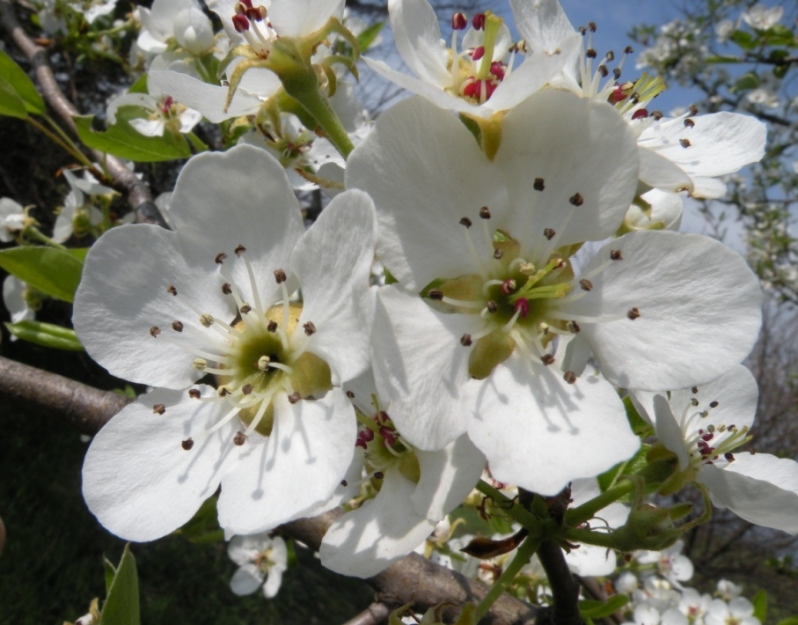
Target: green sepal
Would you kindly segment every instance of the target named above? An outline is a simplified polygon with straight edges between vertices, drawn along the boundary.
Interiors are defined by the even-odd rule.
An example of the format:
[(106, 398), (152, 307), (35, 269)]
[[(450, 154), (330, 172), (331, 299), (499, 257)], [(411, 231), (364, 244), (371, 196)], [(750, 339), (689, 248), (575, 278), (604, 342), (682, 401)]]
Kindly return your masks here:
[(73, 116), (79, 138), (86, 146), (121, 158), (138, 162), (160, 162), (188, 158), (193, 154), (187, 142), (181, 135), (177, 136), (167, 131), (160, 137), (148, 137), (141, 134), (129, 124), (129, 120), (142, 117), (140, 107), (132, 106), (126, 106), (118, 108), (116, 123), (103, 132), (92, 130), (93, 116)]
[(25, 341), (46, 347), (70, 351), (80, 351), (84, 349), (73, 330), (57, 325), (30, 320), (25, 320), (14, 323), (4, 323), (6, 327), (11, 334)]
[(140, 625), (139, 591), (135, 559), (129, 549), (129, 542), (125, 547), (120, 563), (114, 570), (113, 578), (108, 589), (106, 600), (102, 608), (102, 625)]
[(361, 54), (367, 50), (375, 40), (381, 31), (385, 24), (385, 22), (377, 22), (362, 31), (357, 36), (357, 42), (359, 50)]
[(12, 248), (0, 251), (0, 267), (35, 289), (47, 295), (63, 301), (72, 302), (81, 277), (83, 263), (70, 253), (56, 248), (27, 246)]
[[(16, 95), (23, 103), (26, 112), (40, 115), (44, 115), (46, 111), (45, 104), (35, 85), (22, 68), (6, 53), (0, 50), (0, 78), (8, 84)], [(6, 99), (2, 97), (0, 103)]]

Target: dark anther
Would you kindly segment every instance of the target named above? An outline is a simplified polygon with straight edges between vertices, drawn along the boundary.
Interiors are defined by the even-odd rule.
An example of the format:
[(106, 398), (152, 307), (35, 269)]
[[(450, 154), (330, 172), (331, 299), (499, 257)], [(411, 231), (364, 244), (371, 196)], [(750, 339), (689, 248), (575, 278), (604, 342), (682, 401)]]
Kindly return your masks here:
[(584, 202), (583, 198), (580, 193), (575, 193), (569, 200), (570, 203), (575, 206), (581, 206)]
[(164, 414), (166, 409), (164, 404), (160, 403), (158, 404), (154, 404), (153, 407), (153, 413), (157, 414), (162, 415)]
[(182, 332), (184, 327), (183, 323), (178, 320), (175, 320), (171, 325), (174, 331), (181, 332)]
[(190, 389), (188, 392), (189, 397), (193, 399), (198, 399), (202, 396), (200, 390), (196, 389)]
[(466, 228), (470, 228), (472, 225), (472, 221), (467, 217), (463, 217), (459, 222), (459, 224), (466, 227)]
[(316, 328), (313, 322), (309, 321), (302, 325), (304, 326), (303, 327), (304, 331), (307, 336), (310, 336), (316, 332)]
[(443, 292), (441, 290), (437, 289), (433, 289), (428, 292), (428, 296), (430, 299), (437, 300), (442, 300), (444, 296)]
[(690, 118), (686, 118), (683, 123), (685, 127), (691, 128), (695, 126), (695, 121)]
[(193, 448), (194, 442), (191, 438), (187, 439), (182, 441), (181, 444), (182, 448), (187, 451)]
[(640, 317), (642, 315), (637, 307), (633, 307), (627, 312), (627, 316), (630, 320), (634, 320)]
[(498, 306), (496, 302), (492, 300), (490, 300), (486, 303), (486, 307), (489, 313), (494, 313), (498, 310)]
[(627, 54), (631, 54), (633, 53), (633, 49), (631, 46), (627, 46), (624, 50), (625, 53)]
[(609, 71), (606, 67), (605, 65), (600, 65), (597, 69), (598, 73), (603, 77), (607, 77), (609, 75)]
[(296, 390), (295, 392), (288, 396), (288, 399), (291, 404), (295, 404), (299, 402), (302, 398), (300, 393)]
[(221, 288), (221, 289), (223, 293), (224, 294), (228, 295), (232, 293), (232, 289), (230, 284), (228, 283), (224, 283)]
[(581, 326), (575, 321), (570, 321), (569, 324), (569, 329), (575, 334), (580, 332), (581, 330)]
[(563, 379), (569, 384), (573, 384), (576, 382), (577, 378), (576, 374), (572, 371), (566, 371), (565, 373), (564, 371)]
[(691, 142), (687, 139), (683, 138), (679, 140), (680, 145), (684, 148), (687, 148), (691, 146)]
[(535, 179), (533, 185), (534, 190), (539, 191), (543, 191), (545, 188), (544, 179), (539, 177)]
[(488, 207), (484, 206), (480, 208), (479, 213), (480, 218), (485, 219), (490, 219), (491, 217), (491, 213)]
[(460, 344), (465, 347), (467, 347), (472, 345), (472, 340), (471, 335), (466, 333), (467, 334), (463, 334), (460, 340)]
[(278, 284), (280, 284), (284, 283), (287, 279), (286, 272), (282, 269), (278, 269), (273, 272), (274, 274), (275, 279)]
[(229, 387), (223, 385), (219, 387), (217, 392), (220, 397), (224, 397), (230, 394), (231, 394), (231, 389), (230, 391)]
[(655, 120), (659, 120), (664, 116), (662, 112), (658, 110), (651, 111), (651, 115)]
[(274, 331), (275, 333), (278, 328), (278, 324), (274, 321), (272, 319), (267, 326), (267, 330), (273, 333)]
[(380, 471), (376, 471), (373, 475), (374, 478), (380, 480), (384, 479), (384, 474)]
[(340, 483), (341, 486), (343, 487), (347, 487), (348, 485), (348, 484), (347, 480), (342, 480)]
[(699, 390), (697, 386), (694, 386), (691, 388), (691, 392), (695, 394), (698, 393), (698, 389)]
[(689, 111), (691, 116), (697, 116), (699, 112), (698, 108), (695, 104), (691, 104), (689, 107)]
[(503, 250), (502, 250), (498, 248), (494, 250), (494, 254), (493, 255), (494, 259), (498, 260), (502, 258), (504, 254)]
[(175, 286), (173, 285), (169, 285), (166, 290), (168, 293), (174, 296), (178, 295), (177, 294), (177, 290)]
[(551, 240), (556, 234), (555, 230), (551, 228), (545, 228), (543, 233), (547, 240)]
[(239, 244), (234, 250), (235, 254), (240, 257), (246, 250), (246, 247), (241, 244)]
[(156, 326), (152, 326), (149, 331), (149, 332), (152, 337), (157, 337), (161, 332), (160, 328)]
[(252, 311), (252, 307), (251, 306), (247, 304), (243, 304), (240, 309), (241, 314), (247, 314)]
[(614, 61), (615, 57), (615, 55), (613, 51), (608, 51), (605, 55), (606, 60), (609, 62), (610, 62)]
[(592, 282), (586, 279), (583, 279), (579, 281), (580, 287), (585, 291), (590, 291), (594, 288)]
[(350, 399), (354, 399), (355, 395), (351, 390), (347, 390), (349, 391), (346, 391), (346, 396)]
[(719, 404), (719, 402), (717, 401), (713, 401), (709, 404), (710, 408), (716, 408)]
[(623, 258), (621, 250), (611, 250), (610, 255), (611, 260), (615, 261), (620, 260), (624, 259)]
[(467, 18), (465, 14), (461, 12), (455, 12), (452, 16), (452, 29), (457, 31), (466, 29), (468, 23)]
[(252, 393), (254, 389), (252, 385), (250, 384), (246, 384), (241, 388), (243, 396), (244, 395), (248, 395)]
[(218, 264), (222, 264), (227, 257), (227, 253), (221, 252), (215, 256), (215, 263)]
[(597, 26), (595, 22), (591, 21), (588, 24), (588, 28), (590, 31), (595, 33), (597, 29)]
[(597, 58), (597, 53), (595, 49), (588, 49), (585, 54), (587, 58), (593, 59)]
[(730, 452), (728, 452), (724, 454), (724, 458), (728, 461), (730, 462), (734, 461), (734, 457), (732, 453)]
[(542, 361), (544, 365), (548, 366), (554, 363), (555, 359), (553, 355), (549, 354), (543, 354), (545, 355), (541, 356), (541, 361)]
[(616, 80), (620, 78), (621, 74), (622, 73), (620, 68), (614, 68), (613, 71), (613, 76)]
[(233, 442), (235, 446), (241, 446), (245, 443), (247, 439), (246, 435), (243, 432), (239, 431), (234, 435)]

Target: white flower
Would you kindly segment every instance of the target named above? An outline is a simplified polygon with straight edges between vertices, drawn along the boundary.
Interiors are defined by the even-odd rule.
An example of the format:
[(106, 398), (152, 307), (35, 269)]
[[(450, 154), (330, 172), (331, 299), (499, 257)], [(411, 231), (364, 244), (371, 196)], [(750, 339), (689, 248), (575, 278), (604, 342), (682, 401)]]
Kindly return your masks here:
[(349, 157), (346, 186), (366, 189), (374, 199), (381, 225), (380, 257), (399, 284), (381, 289), (376, 314), (374, 367), (379, 391), (391, 404), (392, 418), (409, 442), (424, 450), (439, 449), (466, 432), (489, 460), (494, 477), (545, 494), (555, 494), (574, 478), (593, 476), (632, 454), (639, 444), (629, 429), (615, 390), (602, 378), (570, 367), (564, 344), (587, 342), (607, 380), (622, 387), (646, 386), (656, 390), (668, 379), (684, 380), (686, 371), (710, 377), (747, 355), (759, 325), (759, 285), (739, 255), (706, 238), (665, 232), (634, 232), (604, 246), (577, 277), (568, 258), (569, 245), (610, 236), (619, 226), (637, 186), (637, 148), (629, 128), (609, 107), (555, 89), (537, 93), (504, 116), (502, 143), (493, 161), (487, 159), (469, 132), (455, 117), (416, 98), (401, 103), (381, 116), (370, 136)]
[(715, 381), (672, 392), (665, 396), (635, 392), (644, 416), (653, 422), (660, 441), (678, 457), (680, 470), (686, 479), (693, 478), (707, 486), (713, 504), (721, 508), (727, 508), (742, 518), (755, 524), (778, 529), (798, 535), (798, 462), (761, 453), (740, 453), (735, 450), (750, 439), (748, 432), (754, 420), (758, 394), (755, 379), (745, 367), (738, 366)]
[(729, 580), (722, 579), (717, 582), (716, 595), (725, 601), (729, 601), (741, 595), (742, 591), (742, 586), (735, 584)]
[(736, 28), (734, 21), (727, 19), (725, 19), (715, 24), (714, 28), (718, 43), (726, 42)]
[[(72, 235), (83, 236), (89, 233), (103, 222), (103, 214), (98, 208), (85, 199), (87, 194), (91, 200), (92, 196), (115, 194), (114, 190), (99, 183), (89, 172), (84, 170), (81, 178), (77, 177), (72, 171), (64, 169), (63, 174), (70, 186), (70, 191), (64, 199), (64, 206), (60, 209), (54, 225), (53, 234), (53, 240), (60, 243), (67, 241)], [(132, 221), (134, 215), (130, 214), (127, 219)]]
[(375, 498), (336, 520), (325, 534), (319, 553), (324, 566), (338, 573), (365, 578), (375, 575), (415, 549), (435, 530), (436, 525), (470, 493), (485, 467), (485, 459), (466, 436), (462, 436), (439, 451), (418, 451), (406, 442), (390, 420), (390, 406), (381, 406), (378, 413), (368, 403), (368, 398), (374, 396), (372, 381), (355, 385), (354, 401), (364, 416), (357, 443), (363, 450), (367, 473), (380, 488)]
[[(223, 154), (202, 154), (190, 160), (179, 176), (171, 202), (170, 219), (174, 232), (147, 225), (124, 226), (110, 230), (91, 248), (75, 303), (74, 326), (89, 354), (114, 374), (142, 384), (160, 387), (118, 413), (93, 440), (83, 468), (84, 495), (91, 510), (112, 532), (131, 540), (151, 540), (172, 531), (190, 519), (201, 503), (223, 485), (218, 505), (220, 524), (234, 533), (247, 534), (263, 531), (325, 505), (346, 473), (352, 459), (356, 429), (353, 407), (339, 386), (366, 369), (371, 311), (367, 284), (373, 253), (374, 223), (372, 203), (362, 192), (338, 196), (304, 234), (299, 207), (281, 166), (262, 150), (241, 145)], [(193, 382), (213, 373), (217, 387)], [(290, 296), (300, 287), (302, 303)]]
[(746, 94), (746, 98), (750, 103), (764, 107), (774, 109), (778, 108), (781, 104), (777, 94), (767, 87), (759, 87)]
[(152, 54), (161, 54), (169, 49), (170, 40), (174, 39), (180, 46), (194, 55), (198, 56), (207, 52), (213, 47), (215, 40), (211, 22), (203, 12), (196, 0), (154, 0), (151, 9), (138, 7), (142, 26), (137, 42), (139, 48)]
[(642, 564), (656, 564), (659, 574), (668, 580), (674, 587), (681, 588), (680, 582), (689, 580), (692, 578), (694, 571), (693, 565), (689, 558), (681, 554), (683, 547), (683, 541), (678, 540), (671, 546), (661, 551), (641, 551), (637, 556), (637, 560)]
[[(10, 315), (11, 323), (35, 319), (35, 312), (40, 309), (43, 301), (47, 296), (40, 292), (32, 288), (24, 282), (9, 274), (5, 279), (3, 283), (3, 302)], [(12, 342), (18, 340), (17, 336), (11, 333), (10, 338)]]
[(268, 599), (273, 598), (277, 593), (281, 585), (282, 575), (287, 568), (287, 550), (284, 540), (278, 536), (271, 538), (268, 532), (245, 536), (238, 535), (233, 537), (228, 546), (228, 555), (239, 567), (230, 581), (231, 590), (237, 595), (241, 596), (255, 593), (261, 586), (264, 596)]
[(632, 205), (627, 212), (624, 222), (624, 227), (630, 230), (643, 229), (664, 229), (678, 231), (680, 226), (683, 209), (683, 200), (680, 195), (654, 188), (640, 196), (640, 199), (648, 205), (644, 210), (638, 203)]
[(758, 30), (768, 30), (777, 24), (780, 20), (785, 9), (781, 6), (774, 6), (770, 8), (762, 4), (757, 4), (742, 13), (742, 19), (751, 27)]
[(130, 106), (141, 107), (148, 116), (129, 120), (130, 125), (144, 136), (153, 137), (163, 136), (166, 129), (173, 134), (190, 132), (202, 118), (202, 114), (174, 101), (173, 97), (167, 96), (157, 97), (149, 94), (141, 93), (128, 93), (117, 97), (109, 103), (107, 111), (108, 124), (116, 124), (116, 113), (119, 108)]
[[(451, 48), (441, 38), (441, 31), (434, 12), (427, 0), (389, 0), (388, 8), (396, 47), (404, 62), (417, 77), (412, 77), (390, 68), (385, 62), (364, 58), (369, 67), (402, 87), (427, 99), (437, 106), (478, 117), (486, 118), (498, 111), (510, 109), (544, 86), (577, 54), (579, 35), (571, 34), (551, 49), (528, 55), (518, 67), (512, 67), (516, 53), (509, 29), (496, 14), (477, 14), (472, 22), (475, 26), (466, 31), (458, 49), (458, 32), (465, 30), (468, 22), (464, 14), (454, 14)], [(528, 42), (541, 37), (540, 29), (535, 30), (539, 2), (514, 2), (513, 8), (519, 33)], [(559, 38), (560, 32), (551, 33), (545, 32), (551, 39)]]
[(753, 616), (754, 610), (753, 606), (749, 600), (743, 597), (738, 597), (731, 600), (728, 604), (724, 601), (717, 599), (712, 601), (706, 615), (705, 621), (706, 625), (760, 625), (760, 621)]
[(15, 240), (16, 236), (24, 229), (29, 219), (26, 214), (25, 209), (18, 203), (10, 198), (4, 197), (0, 199), (0, 242), (7, 243)]

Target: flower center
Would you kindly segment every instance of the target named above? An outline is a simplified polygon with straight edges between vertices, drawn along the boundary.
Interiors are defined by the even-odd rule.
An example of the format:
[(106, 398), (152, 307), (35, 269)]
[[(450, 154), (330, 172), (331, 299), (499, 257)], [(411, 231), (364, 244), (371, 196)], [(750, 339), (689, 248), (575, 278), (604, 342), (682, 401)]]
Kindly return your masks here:
[(237, 32), (243, 36), (256, 56), (265, 59), (270, 55), (272, 41), (277, 38), (276, 32), (272, 29), (271, 24), (267, 18), (267, 9), (264, 5), (253, 6), (252, 0), (242, 0), (234, 6), (235, 13), (232, 18), (232, 22)]
[(378, 492), (385, 472), (389, 470), (398, 470), (406, 478), (414, 483), (418, 483), (420, 476), (420, 469), (418, 461), (413, 449), (407, 442), (403, 440), (387, 413), (379, 410), (370, 417), (358, 413), (360, 428), (356, 442), (356, 446), (363, 448), (365, 452), (365, 462), (368, 473), (373, 476), (372, 483)]

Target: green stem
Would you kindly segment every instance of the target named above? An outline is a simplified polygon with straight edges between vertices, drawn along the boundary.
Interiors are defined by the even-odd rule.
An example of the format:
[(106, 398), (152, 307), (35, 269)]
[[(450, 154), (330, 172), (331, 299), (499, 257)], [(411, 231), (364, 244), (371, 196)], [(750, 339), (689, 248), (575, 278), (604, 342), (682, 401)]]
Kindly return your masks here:
[(629, 479), (613, 487), (591, 500), (577, 507), (567, 511), (565, 517), (565, 523), (567, 527), (575, 528), (594, 517), (597, 512), (618, 500), (622, 497), (634, 491), (638, 487), (633, 480)]
[(515, 556), (510, 564), (504, 571), (485, 596), (476, 609), (478, 619), (482, 618), (501, 595), (512, 582), (521, 569), (529, 562), (541, 543), (540, 538), (529, 536), (521, 545), (517, 551)]
[[(28, 117), (26, 121), (29, 123), (55, 143), (61, 147), (71, 155), (80, 161), (81, 163), (91, 165), (91, 163), (86, 158), (76, 147), (68, 137), (63, 138), (49, 130), (49, 129), (32, 117)], [(49, 120), (49, 118), (44, 118)]]
[(67, 251), (68, 248), (56, 242), (45, 235), (34, 226), (29, 226), (23, 230), (23, 237), (35, 240), (44, 243), (49, 246), (60, 250)]
[(476, 484), (476, 488), (485, 496), (490, 498), (510, 516), (524, 527), (533, 535), (538, 535), (541, 523), (535, 517), (514, 500), (509, 498), (483, 480), (481, 480)]

